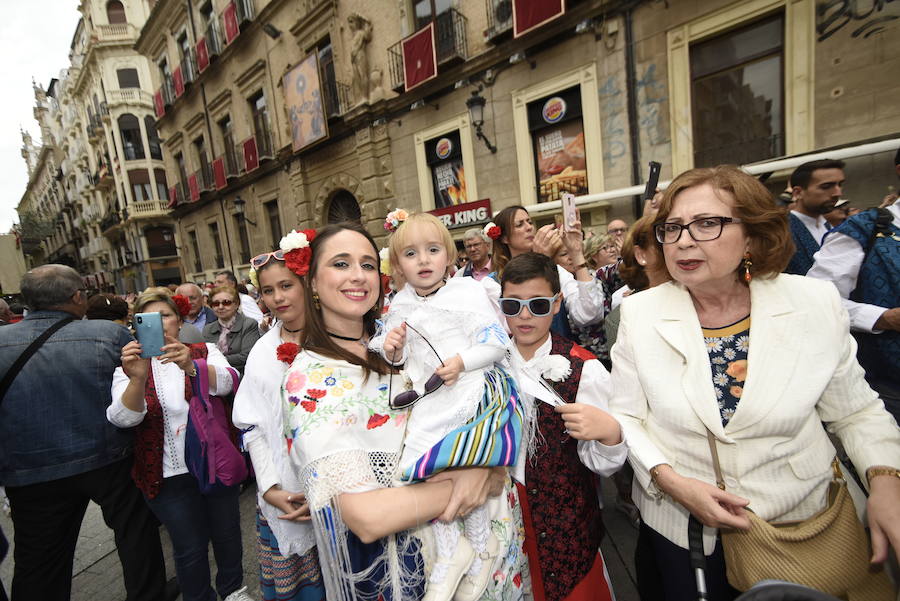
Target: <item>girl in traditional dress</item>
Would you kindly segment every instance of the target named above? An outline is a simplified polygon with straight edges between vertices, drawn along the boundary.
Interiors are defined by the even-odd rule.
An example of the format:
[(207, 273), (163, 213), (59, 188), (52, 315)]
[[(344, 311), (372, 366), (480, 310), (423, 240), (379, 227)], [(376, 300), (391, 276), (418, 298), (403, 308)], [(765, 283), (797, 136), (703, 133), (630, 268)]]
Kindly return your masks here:
[(300, 351), (284, 379), (282, 388), (286, 433), (290, 447), (290, 459), (308, 501), (329, 600), (402, 601), (423, 599), (428, 572), (434, 566), (433, 533), (427, 522), (439, 517), (448, 522), (484, 504), (490, 492), (496, 494), (489, 502), (496, 505), (490, 527), (499, 542), (501, 560), (480, 600), (517, 600), (523, 597), (522, 529), (517, 497), (504, 468), (469, 468), (442, 472), (425, 482), (396, 487), (399, 461), (410, 410), (392, 410), (389, 400), (389, 368), (382, 358), (368, 350), (369, 338), (374, 335), (381, 304), (378, 251), (370, 235), (357, 224), (341, 224), (324, 227), (313, 240), (306, 289), (307, 313)]
[[(518, 392), (507, 371), (497, 365), (504, 362), (510, 340), (495, 310), (499, 287), (493, 279), (449, 278), (448, 270), (455, 262), (456, 250), (448, 229), (433, 215), (420, 213), (406, 217), (394, 231), (389, 244), (391, 265), (407, 283), (393, 299), (380, 334), (373, 339), (369, 346), (395, 365), (403, 364), (408, 389), (393, 396), (394, 407), (413, 406), (400, 460), (400, 477), (405, 482), (418, 481), (449, 467), (515, 465), (521, 436), (522, 422)], [(501, 560), (499, 542), (490, 531), (491, 518), (487, 507), (481, 507), (456, 524), (433, 523), (438, 557), (429, 579), (427, 601), (474, 601), (484, 591), (497, 561)], [(468, 564), (466, 571), (457, 568)]]
[(281, 380), (297, 353), (305, 319), (305, 309), (302, 280), (308, 268), (308, 261), (297, 260), (299, 255), (308, 254), (309, 241), (315, 235), (313, 230), (293, 231), (282, 239), (280, 250), (259, 255), (251, 260), (251, 280), (271, 313), (278, 321), (253, 347), (247, 359), (243, 384), (235, 398), (233, 420), (243, 433), (243, 444), (250, 454), (255, 472), (258, 491), (257, 534), (260, 569), (260, 587), (264, 601), (323, 601), (325, 597), (313, 529), (309, 522), (309, 511), (300, 485), (290, 467), (287, 444), (283, 436), (283, 414), (281, 406)]

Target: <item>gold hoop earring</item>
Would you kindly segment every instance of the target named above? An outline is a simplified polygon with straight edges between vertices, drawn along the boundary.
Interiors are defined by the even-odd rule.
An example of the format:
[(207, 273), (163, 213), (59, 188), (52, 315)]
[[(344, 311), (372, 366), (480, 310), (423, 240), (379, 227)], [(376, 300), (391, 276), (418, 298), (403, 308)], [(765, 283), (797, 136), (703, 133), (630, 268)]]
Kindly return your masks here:
[(318, 294), (314, 292), (312, 296), (313, 303), (316, 310), (321, 310), (320, 301)]
[(751, 256), (749, 251), (746, 251), (743, 257), (744, 277), (745, 282), (749, 284), (752, 279), (752, 274), (750, 273), (750, 269), (753, 263), (752, 264)]

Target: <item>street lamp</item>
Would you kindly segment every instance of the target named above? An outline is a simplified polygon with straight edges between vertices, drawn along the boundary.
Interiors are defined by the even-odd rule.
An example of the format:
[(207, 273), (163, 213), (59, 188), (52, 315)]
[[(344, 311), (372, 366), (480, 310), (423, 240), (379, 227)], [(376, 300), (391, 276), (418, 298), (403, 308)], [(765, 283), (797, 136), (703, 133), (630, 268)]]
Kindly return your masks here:
[(486, 102), (485, 98), (480, 95), (478, 90), (472, 91), (472, 96), (466, 100), (466, 105), (468, 109), (471, 121), (475, 129), (477, 137), (483, 141), (492, 154), (497, 152), (497, 147), (492, 144), (485, 135), (482, 130), (484, 119), (484, 109)]
[(235, 196), (234, 203), (236, 213), (239, 219), (248, 222), (256, 228), (257, 224), (245, 216), (245, 209), (246, 201), (239, 196)]

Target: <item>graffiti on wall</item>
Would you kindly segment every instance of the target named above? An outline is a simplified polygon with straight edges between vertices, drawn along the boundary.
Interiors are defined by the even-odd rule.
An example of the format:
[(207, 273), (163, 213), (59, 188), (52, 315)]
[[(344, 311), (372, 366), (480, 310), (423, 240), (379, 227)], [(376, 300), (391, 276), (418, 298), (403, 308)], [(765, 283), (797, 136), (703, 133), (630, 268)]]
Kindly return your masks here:
[(602, 130), (602, 136), (604, 147), (603, 157), (607, 168), (615, 167), (619, 159), (625, 156), (627, 151), (626, 143), (625, 118), (625, 96), (618, 83), (616, 75), (609, 75), (599, 91), (600, 107), (603, 121)]
[(658, 79), (656, 64), (652, 63), (645, 68), (643, 74), (636, 80), (636, 90), (638, 102), (638, 124), (641, 137), (652, 145), (662, 144), (668, 141), (668, 129), (662, 118), (661, 109), (662, 105), (667, 99), (665, 84)]
[(824, 41), (850, 24), (854, 28), (851, 34), (853, 38), (861, 37), (865, 39), (884, 30), (887, 23), (900, 18), (900, 1), (896, 0), (820, 0), (816, 7), (818, 41)]

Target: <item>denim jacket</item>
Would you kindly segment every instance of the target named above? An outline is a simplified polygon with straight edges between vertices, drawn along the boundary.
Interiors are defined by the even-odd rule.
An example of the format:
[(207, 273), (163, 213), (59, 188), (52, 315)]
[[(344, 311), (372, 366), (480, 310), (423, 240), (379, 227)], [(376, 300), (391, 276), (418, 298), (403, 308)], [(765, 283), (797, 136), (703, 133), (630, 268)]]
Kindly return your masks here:
[[(63, 478), (102, 467), (130, 455), (133, 445), (132, 432), (111, 426), (104, 413), (111, 402), (111, 383), (114, 370), (120, 363), (121, 348), (133, 338), (124, 327), (107, 320), (75, 320), (54, 333), (27, 362), (0, 403), (0, 486), (20, 486)], [(32, 312), (19, 323), (0, 328), (0, 374), (4, 374), (31, 342), (54, 323), (67, 316), (65, 312), (49, 310)]]

